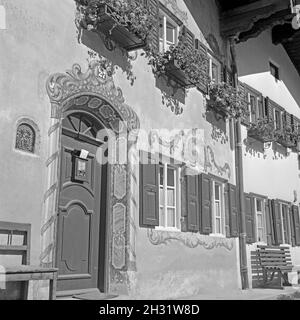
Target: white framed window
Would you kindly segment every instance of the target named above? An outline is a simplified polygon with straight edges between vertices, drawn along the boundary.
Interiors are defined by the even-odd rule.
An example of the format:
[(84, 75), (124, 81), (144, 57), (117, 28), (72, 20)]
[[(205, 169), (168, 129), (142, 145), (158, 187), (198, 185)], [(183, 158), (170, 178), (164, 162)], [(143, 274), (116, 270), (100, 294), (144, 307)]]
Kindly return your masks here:
[(255, 96), (254, 94), (248, 93), (249, 112), (250, 118), (250, 122), (255, 124), (260, 116), (259, 107), (259, 97)]
[(255, 209), (256, 227), (256, 241), (266, 243), (267, 241), (266, 232), (266, 228), (265, 209), (265, 203), (264, 199), (258, 198), (254, 198)]
[(280, 110), (276, 109), (274, 109), (274, 121), (275, 129), (279, 129), (278, 130), (282, 128), (282, 112)]
[(220, 235), (225, 236), (225, 216), (224, 195), (224, 187), (222, 183), (216, 181), (212, 181), (212, 186), (213, 190), (212, 195), (212, 213), (213, 223), (212, 227), (213, 231), (213, 235)]
[(221, 63), (216, 59), (213, 56), (209, 55), (209, 74), (211, 82), (216, 83), (222, 82), (221, 81)]
[(180, 31), (180, 26), (170, 17), (167, 14), (160, 10), (159, 17), (159, 48), (160, 52), (165, 52), (169, 50), (170, 46), (176, 46), (178, 43), (178, 38)]
[(172, 166), (165, 163), (160, 165), (159, 176), (159, 224), (160, 224), (158, 228), (174, 230), (180, 230), (180, 169)]
[(291, 219), (288, 205), (284, 203), (280, 203), (280, 210), (281, 220), (282, 238), (282, 243), (285, 244), (290, 244), (292, 243), (291, 236), (291, 223), (290, 219)]

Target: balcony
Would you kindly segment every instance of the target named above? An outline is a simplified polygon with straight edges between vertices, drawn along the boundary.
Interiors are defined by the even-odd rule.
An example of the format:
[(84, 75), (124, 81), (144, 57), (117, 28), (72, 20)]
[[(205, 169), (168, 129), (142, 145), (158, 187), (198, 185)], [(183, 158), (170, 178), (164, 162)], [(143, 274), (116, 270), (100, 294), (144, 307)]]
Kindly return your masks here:
[(133, 2), (122, 1), (124, 2), (109, 0), (95, 0), (91, 1), (75, 0), (77, 4), (77, 10), (78, 12), (76, 20), (78, 25), (83, 28), (89, 30), (101, 32), (107, 37), (117, 43), (123, 48), (128, 51), (134, 50), (145, 47), (147, 41), (147, 37), (154, 25), (153, 21), (153, 17), (147, 8), (137, 2), (131, 1)]
[(273, 142), (277, 141), (279, 136), (278, 132), (275, 128), (273, 121), (272, 121), (268, 119), (261, 119), (254, 123), (250, 124), (250, 126), (248, 130), (248, 136), (257, 140), (264, 143)]

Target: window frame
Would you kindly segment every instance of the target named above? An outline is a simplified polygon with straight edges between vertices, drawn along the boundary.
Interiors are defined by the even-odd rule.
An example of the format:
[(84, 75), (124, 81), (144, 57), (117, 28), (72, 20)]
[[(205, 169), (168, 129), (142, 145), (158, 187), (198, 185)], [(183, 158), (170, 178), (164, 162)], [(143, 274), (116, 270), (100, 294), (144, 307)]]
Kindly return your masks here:
[[(261, 244), (267, 244), (267, 233), (266, 226), (267, 228), (266, 217), (266, 209), (265, 211), (266, 200), (265, 198), (254, 195), (253, 196), (254, 202), (255, 220), (255, 229), (256, 233), (255, 237), (256, 243)], [(260, 216), (261, 214), (262, 218), (263, 227), (259, 227), (263, 229), (263, 239), (261, 240), (259, 240), (259, 236), (258, 229), (259, 229), (258, 224), (258, 218), (257, 201), (261, 201), (262, 203), (262, 211), (260, 211)]]
[[(283, 112), (280, 110), (276, 108), (274, 108), (273, 114), (274, 118), (274, 126), (276, 130), (281, 130), (283, 127), (283, 121), (282, 116), (283, 118)], [(277, 112), (279, 115), (279, 119), (278, 117), (279, 123), (277, 123), (277, 121), (276, 116)]]
[[(160, 161), (159, 166), (158, 189), (159, 187), (159, 226), (154, 227), (157, 230), (172, 231), (181, 232), (181, 177), (181, 167), (162, 161)], [(174, 169), (174, 175), (175, 175), (174, 179), (175, 201), (175, 206), (169, 206), (168, 203), (167, 193), (168, 189), (167, 180), (167, 172), (168, 168)], [(167, 210), (171, 207), (175, 209), (175, 227), (168, 227), (167, 225), (168, 219)], [(160, 168), (163, 167), (164, 177), (163, 181), (163, 185), (160, 184)], [(164, 197), (164, 204), (162, 207), (161, 204), (161, 197), (160, 193), (161, 187), (163, 187)], [(165, 210), (164, 211), (164, 219), (162, 219), (161, 211), (161, 207)], [(162, 220), (164, 220), (164, 225), (162, 225)], [(171, 186), (168, 187), (171, 188)]]
[[(218, 177), (209, 174), (211, 181), (211, 205), (212, 227), (212, 233), (209, 234), (209, 236), (219, 237), (226, 238), (226, 233), (225, 202), (225, 186), (227, 182), (227, 181)], [(216, 222), (215, 201), (215, 186), (216, 184), (220, 186), (220, 200), (219, 198), (221, 213), (220, 217), (221, 223), (221, 233), (217, 233), (216, 230)]]
[[(175, 16), (166, 8), (161, 5), (160, 4), (159, 13), (159, 22), (162, 17), (163, 24), (162, 29), (163, 30), (162, 39), (160, 36), (160, 31), (161, 29), (159, 24), (159, 52), (163, 53), (167, 51), (168, 51), (169, 47), (173, 45), (175, 46), (178, 44), (179, 40), (180, 31), (183, 24), (182, 23), (179, 19)], [(173, 44), (168, 44), (167, 41), (167, 22), (168, 22), (175, 27), (175, 43)], [(162, 44), (162, 49), (161, 47)]]
[[(222, 74), (221, 69), (222, 65), (220, 61), (215, 57), (214, 57), (212, 53), (208, 52), (209, 62), (209, 76), (211, 83), (220, 83), (222, 78)], [(216, 65), (217, 69), (217, 81), (214, 81), (213, 78), (213, 65)]]
[[(290, 212), (290, 204), (279, 200), (280, 215), (281, 221), (282, 242), (282, 245), (292, 245), (291, 221)], [(284, 226), (285, 225), (283, 217), (283, 212), (282, 207), (285, 206), (286, 206), (287, 210), (287, 226), (288, 230), (286, 230), (286, 232), (289, 238), (289, 242), (286, 242)]]
[[(274, 77), (276, 81), (279, 81), (280, 80), (280, 76), (279, 65), (270, 60), (269, 61), (269, 68), (270, 74)], [(272, 69), (274, 70), (274, 74), (272, 73)]]

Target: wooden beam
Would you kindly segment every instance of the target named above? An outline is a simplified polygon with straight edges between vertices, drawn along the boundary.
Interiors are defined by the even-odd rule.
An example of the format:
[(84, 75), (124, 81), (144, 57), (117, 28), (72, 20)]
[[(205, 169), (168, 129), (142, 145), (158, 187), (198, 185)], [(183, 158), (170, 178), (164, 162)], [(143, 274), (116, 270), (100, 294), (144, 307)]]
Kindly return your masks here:
[[(221, 17), (221, 32), (223, 36), (228, 37), (239, 37), (240, 33), (245, 32), (251, 30), (257, 21), (268, 18), (278, 12), (289, 9), (290, 0), (261, 0), (253, 3), (230, 10), (224, 12)], [(268, 28), (268, 25), (265, 27)]]

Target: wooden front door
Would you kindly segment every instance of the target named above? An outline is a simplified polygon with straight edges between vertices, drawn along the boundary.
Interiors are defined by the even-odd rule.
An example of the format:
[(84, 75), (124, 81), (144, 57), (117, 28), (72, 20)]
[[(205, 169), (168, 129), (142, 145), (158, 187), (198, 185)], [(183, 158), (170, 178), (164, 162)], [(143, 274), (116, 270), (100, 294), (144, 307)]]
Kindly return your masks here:
[[(96, 139), (97, 131), (101, 129), (99, 124), (90, 116), (86, 114), (77, 112), (66, 116), (63, 122), (62, 136), (60, 188), (58, 221), (57, 234), (57, 253), (56, 262), (59, 269), (58, 282), (58, 291), (68, 290), (95, 289), (99, 287), (99, 270), (104, 269), (100, 264), (105, 262), (99, 260), (100, 247), (103, 248), (103, 243), (101, 246), (100, 227), (101, 215), (105, 215), (105, 209), (101, 203), (101, 188), (104, 189), (106, 183), (102, 168), (96, 156), (97, 150), (101, 146), (101, 142)], [(88, 151), (88, 154), (85, 160), (83, 150)]]

